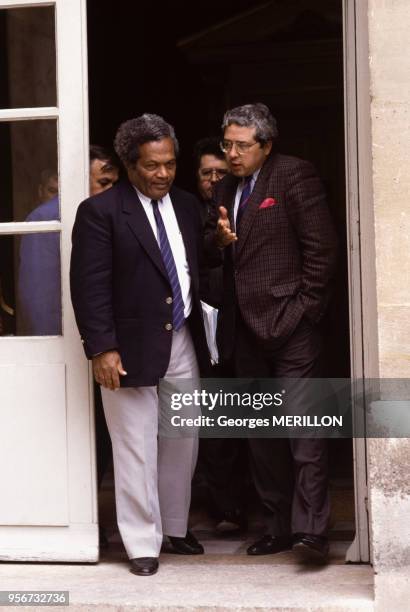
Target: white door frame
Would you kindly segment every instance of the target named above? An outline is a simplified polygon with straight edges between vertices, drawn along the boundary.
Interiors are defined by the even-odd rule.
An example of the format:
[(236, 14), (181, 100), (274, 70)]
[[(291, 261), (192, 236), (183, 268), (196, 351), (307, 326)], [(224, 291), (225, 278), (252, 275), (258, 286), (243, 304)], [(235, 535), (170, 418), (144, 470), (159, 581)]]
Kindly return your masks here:
[[(64, 334), (62, 338), (0, 338), (0, 363), (21, 363), (21, 355), (35, 364), (40, 351), (45, 362), (65, 363), (66, 377), (67, 479), (69, 510), (66, 524), (60, 527), (0, 526), (2, 544), (1, 559), (20, 560), (95, 561), (98, 557), (97, 515), (91, 381), (78, 336), (70, 303), (68, 274), (71, 230), (77, 205), (88, 194), (88, 122), (86, 0), (28, 0), (17, 2), (13, 0), (0, 0), (0, 8), (16, 8), (32, 6), (56, 6), (57, 84), (58, 102), (56, 108), (16, 109), (0, 110), (0, 121), (54, 118), (58, 121), (58, 145), (60, 186), (61, 222), (0, 224), (0, 234), (21, 234), (36, 231), (61, 230), (62, 292)], [(352, 378), (358, 395), (363, 398), (363, 382), (365, 378), (376, 378), (378, 373), (376, 321), (374, 233), (370, 145), (371, 141), (369, 83), (367, 0), (343, 0), (344, 25), (345, 109), (349, 285)], [(360, 437), (354, 440), (354, 461), (356, 524), (356, 537), (347, 554), (347, 561), (366, 562), (370, 559), (367, 508), (366, 440)], [(355, 411), (358, 425), (364, 422), (364, 407), (358, 401)]]
[[(60, 210), (62, 221), (0, 224), (0, 236), (57, 230), (61, 231), (61, 250), (63, 337), (0, 337), (0, 365), (4, 379), (8, 372), (20, 372), (25, 367), (33, 378), (33, 368), (40, 365), (43, 373), (50, 365), (50, 371), (59, 373), (60, 396), (66, 406), (59, 406), (64, 458), (59, 464), (67, 466), (61, 475), (65, 499), (53, 522), (30, 521), (31, 508), (25, 509), (23, 525), (18, 519), (20, 509), (16, 503), (16, 522), (0, 520), (1, 560), (18, 560), (95, 562), (98, 558), (98, 541), (92, 388), (88, 366), (83, 353), (71, 306), (69, 287), (69, 261), (71, 246), (71, 230), (78, 204), (88, 195), (89, 184), (87, 58), (86, 0), (26, 0), (20, 1), (0, 0), (0, 9), (13, 9), (48, 6), (55, 6), (57, 77), (57, 106), (50, 108), (24, 108), (0, 110), (0, 121), (30, 121), (47, 118), (57, 120)], [(11, 406), (18, 388), (9, 383), (2, 403)], [(36, 498), (33, 486), (32, 501), (33, 508), (45, 503), (44, 499)], [(19, 444), (19, 433), (11, 426), (12, 444)], [(44, 379), (37, 390), (40, 395), (50, 382)], [(40, 428), (32, 433), (42, 443)], [(5, 482), (12, 482), (12, 472), (6, 476)], [(30, 460), (22, 448), (22, 460)], [(22, 413), (30, 408), (29, 400)], [(42, 479), (48, 479), (46, 470)]]
[[(371, 152), (370, 88), (367, 0), (343, 0), (344, 22), (345, 133), (346, 143), (347, 242), (348, 246), (351, 366), (354, 419), (354, 426), (361, 432), (366, 431), (365, 412), (365, 379), (378, 378), (377, 315), (375, 253)], [(347, 562), (369, 562), (371, 558), (369, 540), (369, 526), (367, 504), (367, 475), (366, 438), (353, 439), (354, 460), (356, 534), (346, 556)]]

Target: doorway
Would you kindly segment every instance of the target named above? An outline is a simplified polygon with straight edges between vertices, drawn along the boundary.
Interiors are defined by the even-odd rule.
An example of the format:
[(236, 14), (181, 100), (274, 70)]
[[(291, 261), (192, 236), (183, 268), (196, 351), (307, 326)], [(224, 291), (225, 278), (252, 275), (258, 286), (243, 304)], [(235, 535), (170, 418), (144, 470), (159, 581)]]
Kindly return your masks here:
[[(170, 3), (163, 1), (145, 6), (143, 13), (137, 5), (114, 9), (111, 2), (104, 0), (97, 3), (88, 2), (88, 21), (90, 142), (110, 145), (121, 122), (144, 112), (159, 113), (175, 127), (181, 148), (176, 185), (195, 192), (193, 153), (194, 143), (203, 136), (218, 135), (223, 112), (228, 108), (245, 103), (260, 101), (268, 105), (278, 120), (281, 152), (307, 159), (314, 163), (326, 187), (330, 209), (337, 228), (340, 245), (340, 257), (333, 299), (324, 322), (326, 377), (348, 378), (350, 374), (349, 307), (346, 223), (343, 14), (343, 0), (320, 0), (313, 4), (305, 0), (256, 2), (250, 0), (198, 3), (187, 3), (180, 0)], [(348, 439), (330, 443), (331, 492), (333, 505), (331, 539), (349, 542), (354, 538), (355, 510), (352, 443)], [(109, 478), (101, 500), (111, 499)]]

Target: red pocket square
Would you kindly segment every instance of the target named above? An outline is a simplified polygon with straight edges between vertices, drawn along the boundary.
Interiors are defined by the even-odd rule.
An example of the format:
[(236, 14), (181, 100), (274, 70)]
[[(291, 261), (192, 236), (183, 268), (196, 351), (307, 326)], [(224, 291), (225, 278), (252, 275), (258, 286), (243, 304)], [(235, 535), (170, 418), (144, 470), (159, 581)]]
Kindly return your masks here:
[(259, 209), (263, 209), (268, 208), (277, 204), (278, 203), (276, 199), (274, 198), (267, 198), (260, 204)]

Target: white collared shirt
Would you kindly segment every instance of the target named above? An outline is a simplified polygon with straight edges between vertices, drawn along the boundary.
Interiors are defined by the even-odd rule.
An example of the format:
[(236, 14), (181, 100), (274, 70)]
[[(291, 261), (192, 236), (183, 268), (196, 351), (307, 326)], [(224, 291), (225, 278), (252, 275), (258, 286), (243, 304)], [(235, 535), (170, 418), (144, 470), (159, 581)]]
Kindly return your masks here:
[[(237, 213), (242, 192), (245, 186), (245, 177), (243, 177), (241, 181), (239, 183), (236, 191), (234, 207), (234, 212), (235, 228), (236, 226), (236, 221)], [(252, 193), (255, 184), (261, 169), (260, 167), (259, 169), (254, 172), (252, 176), (251, 183), (251, 192), (249, 193)]]
[[(192, 309), (191, 278), (183, 238), (177, 220), (170, 196), (168, 194), (158, 201), (158, 207), (163, 220), (175, 263), (178, 277), (181, 289), (182, 298), (184, 303), (184, 317), (188, 317)], [(143, 194), (134, 186), (134, 188), (140, 200), (148, 219), (155, 237), (159, 245), (158, 232), (151, 199)]]

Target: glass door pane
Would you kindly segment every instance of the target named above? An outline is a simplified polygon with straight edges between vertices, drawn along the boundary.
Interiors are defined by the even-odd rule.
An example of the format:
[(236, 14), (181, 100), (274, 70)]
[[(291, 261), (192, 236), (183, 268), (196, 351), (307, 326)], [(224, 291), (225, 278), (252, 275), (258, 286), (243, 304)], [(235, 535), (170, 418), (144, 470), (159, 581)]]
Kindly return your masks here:
[(0, 10), (0, 108), (40, 107), (57, 106), (56, 81), (55, 15), (55, 11), (53, 5), (43, 7), (30, 7)]
[(60, 253), (60, 232), (37, 232), (19, 236), (0, 235), (0, 336), (38, 336), (61, 335), (62, 331), (61, 284)]
[[(58, 197), (57, 129), (57, 124), (55, 120), (29, 120), (23, 121), (0, 122), (0, 155), (2, 162), (0, 166), (0, 223), (10, 222), (59, 220), (60, 216)], [(53, 206), (45, 204), (51, 200), (55, 202)]]

